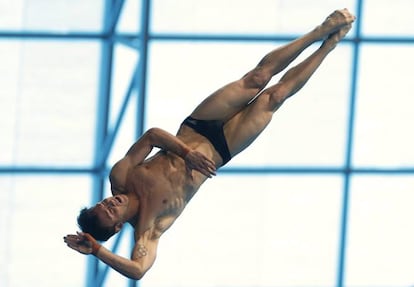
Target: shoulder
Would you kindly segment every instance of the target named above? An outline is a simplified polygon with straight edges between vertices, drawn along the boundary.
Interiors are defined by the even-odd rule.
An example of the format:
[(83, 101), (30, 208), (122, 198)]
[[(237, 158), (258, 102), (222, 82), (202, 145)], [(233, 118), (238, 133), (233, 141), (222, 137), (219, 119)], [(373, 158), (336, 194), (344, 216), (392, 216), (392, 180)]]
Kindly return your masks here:
[(124, 157), (124, 158), (118, 161), (112, 168), (109, 175), (109, 179), (111, 184), (111, 188), (113, 192), (116, 190), (123, 191), (125, 188), (128, 173), (130, 168), (131, 168), (131, 164), (129, 159), (128, 157)]

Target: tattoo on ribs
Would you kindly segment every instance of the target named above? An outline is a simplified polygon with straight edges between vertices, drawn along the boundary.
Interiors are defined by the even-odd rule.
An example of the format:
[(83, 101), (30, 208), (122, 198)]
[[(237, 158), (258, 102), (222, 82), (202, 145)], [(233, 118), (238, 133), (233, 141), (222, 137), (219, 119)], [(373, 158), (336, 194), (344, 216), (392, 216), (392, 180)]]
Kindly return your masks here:
[(144, 245), (138, 244), (137, 255), (137, 256), (141, 258), (142, 257), (146, 256), (148, 254), (148, 250), (147, 249)]

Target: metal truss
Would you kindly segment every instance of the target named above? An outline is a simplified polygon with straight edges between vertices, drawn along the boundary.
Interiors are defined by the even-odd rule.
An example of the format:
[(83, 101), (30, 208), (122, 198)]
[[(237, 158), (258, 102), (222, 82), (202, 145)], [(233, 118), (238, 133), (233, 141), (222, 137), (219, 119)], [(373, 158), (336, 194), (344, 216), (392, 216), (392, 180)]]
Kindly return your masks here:
[[(93, 180), (92, 202), (100, 201), (104, 195), (104, 184), (107, 174), (106, 166), (108, 157), (112, 148), (125, 114), (127, 107), (132, 104), (131, 95), (136, 91), (138, 95), (137, 104), (137, 115), (135, 132), (137, 137), (141, 135), (143, 130), (146, 82), (148, 34), (149, 0), (142, 0), (140, 20), (140, 28), (138, 34), (118, 33), (116, 29), (125, 1), (121, 0), (105, 0), (103, 28), (101, 32), (94, 33), (88, 32), (73, 32), (65, 33), (42, 31), (0, 31), (0, 38), (27, 40), (53, 39), (58, 40), (95, 40), (101, 42), (101, 52), (98, 99), (97, 106), (97, 122), (95, 138), (95, 153), (92, 167), (84, 167), (76, 168), (67, 167), (14, 166), (0, 166), (0, 174), (88, 174), (92, 176)], [(114, 45), (119, 43), (134, 49), (140, 56), (136, 67), (131, 76), (128, 88), (114, 125), (109, 125), (109, 108), (112, 97), (111, 93), (114, 49)], [(86, 278), (86, 286), (103, 286), (107, 277), (109, 268), (105, 265), (101, 266), (95, 257), (90, 256), (87, 263)], [(115, 253), (120, 244), (124, 232), (122, 230), (115, 240), (111, 249)], [(129, 286), (138, 286), (137, 281), (129, 280)]]
[[(98, 106), (98, 114), (94, 168), (101, 171), (93, 176), (93, 203), (102, 200), (104, 196), (104, 182), (106, 178), (106, 167), (107, 159), (124, 117), (126, 109), (131, 103), (131, 96), (134, 90), (138, 93), (137, 104), (137, 115), (135, 131), (137, 137), (143, 133), (145, 98), (147, 61), (149, 0), (142, 1), (140, 20), (140, 31), (138, 35), (117, 35), (116, 28), (125, 0), (106, 1), (104, 20), (104, 31), (105, 37), (102, 44), (100, 86)], [(109, 110), (113, 59), (114, 43), (121, 43), (137, 50), (139, 54), (139, 61), (131, 76), (128, 88), (116, 120), (114, 126), (109, 126)], [(87, 280), (87, 286), (103, 286), (109, 269), (107, 265), (101, 266), (99, 260), (95, 257), (88, 257)], [(123, 234), (123, 229), (116, 238), (112, 248), (112, 252), (116, 252)], [(138, 286), (137, 281), (129, 280), (129, 286)]]
[[(135, 104), (137, 108), (137, 115), (135, 129), (135, 133), (138, 138), (144, 131), (146, 90), (147, 56), (148, 45), (150, 41), (229, 41), (263, 41), (292, 40), (298, 35), (284, 36), (238, 35), (158, 34), (150, 33), (149, 29), (151, 5), (151, 0), (141, 0), (141, 7), (138, 34), (117, 33), (116, 29), (124, 4), (124, 0), (105, 0), (104, 22), (103, 31), (99, 33), (79, 32), (75, 33), (23, 32), (0, 31), (0, 38), (36, 39), (89, 40), (94, 39), (102, 42), (101, 58), (95, 150), (93, 166), (77, 168), (24, 166), (0, 166), (0, 174), (45, 174), (62, 174), (66, 173), (75, 174), (90, 174), (93, 178), (92, 203), (103, 199), (105, 182), (107, 173), (107, 160), (124, 117), (128, 105)], [(362, 37), (361, 31), (363, 0), (358, 0), (356, 10), (356, 15), (359, 20), (355, 22), (355, 37), (344, 40), (353, 43), (353, 60), (351, 72), (350, 107), (348, 116), (346, 158), (343, 168), (333, 167), (229, 167), (221, 169), (221, 173), (228, 174), (274, 174), (283, 173), (290, 174), (294, 173), (315, 174), (336, 174), (344, 176), (344, 182), (342, 200), (342, 214), (340, 228), (340, 238), (338, 255), (337, 278), (336, 287), (344, 286), (346, 258), (348, 212), (350, 197), (350, 177), (354, 174), (414, 174), (414, 167), (402, 169), (358, 168), (352, 167), (351, 157), (353, 152), (354, 116), (356, 101), (356, 91), (358, 76), (360, 43), (399, 43), (414, 44), (414, 38), (382, 37)], [(109, 108), (111, 100), (111, 94), (114, 47), (118, 43), (133, 48), (139, 55), (139, 61), (131, 76), (128, 88), (114, 124), (110, 126), (109, 119)], [(110, 270), (107, 266), (100, 264), (95, 257), (89, 256), (86, 273), (86, 285), (92, 287), (103, 286)], [(116, 252), (125, 233), (121, 231), (115, 240), (111, 250)], [(138, 94), (136, 102), (131, 101), (133, 92)], [(138, 282), (131, 280), (129, 286), (138, 286)]]

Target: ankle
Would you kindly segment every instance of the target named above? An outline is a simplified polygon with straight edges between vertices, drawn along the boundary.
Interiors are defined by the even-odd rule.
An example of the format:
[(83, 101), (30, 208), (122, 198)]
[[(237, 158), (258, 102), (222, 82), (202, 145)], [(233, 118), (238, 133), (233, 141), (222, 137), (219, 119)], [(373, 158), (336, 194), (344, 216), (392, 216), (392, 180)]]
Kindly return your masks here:
[(325, 40), (329, 35), (326, 30), (322, 24), (321, 24), (317, 26), (311, 31), (311, 33), (313, 36), (315, 41), (321, 40)]
[(326, 50), (328, 52), (329, 52), (336, 48), (338, 41), (337, 41), (331, 37), (328, 37), (328, 38), (324, 40), (320, 48)]

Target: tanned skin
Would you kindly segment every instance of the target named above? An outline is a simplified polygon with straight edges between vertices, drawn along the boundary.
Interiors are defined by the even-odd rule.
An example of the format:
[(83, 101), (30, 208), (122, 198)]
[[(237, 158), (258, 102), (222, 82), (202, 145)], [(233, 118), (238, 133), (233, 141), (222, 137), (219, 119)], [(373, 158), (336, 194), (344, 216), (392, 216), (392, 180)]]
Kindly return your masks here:
[[(182, 125), (175, 136), (158, 128), (151, 128), (136, 142), (131, 147), (124, 157), (115, 164), (110, 173), (112, 196), (96, 204), (93, 209), (99, 216), (100, 222), (108, 226), (114, 226), (118, 232), (126, 222), (135, 229), (135, 245), (130, 259), (119, 256), (97, 243), (89, 234), (80, 232), (65, 236), (64, 240), (70, 248), (84, 254), (93, 254), (111, 267), (127, 277), (138, 280), (150, 269), (156, 259), (157, 247), (161, 235), (170, 227), (205, 180), (215, 175), (216, 171), (223, 163), (222, 158), (208, 140), (186, 125)], [(253, 142), (271, 121), (273, 113), (291, 96), (301, 89), (327, 56), (350, 29), (355, 18), (346, 8), (332, 12), (323, 22), (308, 33), (285, 45), (270, 52), (250, 71), (241, 78), (221, 88), (205, 99), (191, 114), (193, 118), (204, 120), (220, 120), (224, 122), (224, 134), (232, 157), (241, 152)], [(273, 76), (286, 68), (306, 48), (318, 41), (322, 41), (321, 46), (305, 60), (286, 72), (277, 84), (266, 87)], [(152, 157), (147, 158), (154, 147), (162, 149)]]

